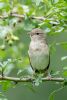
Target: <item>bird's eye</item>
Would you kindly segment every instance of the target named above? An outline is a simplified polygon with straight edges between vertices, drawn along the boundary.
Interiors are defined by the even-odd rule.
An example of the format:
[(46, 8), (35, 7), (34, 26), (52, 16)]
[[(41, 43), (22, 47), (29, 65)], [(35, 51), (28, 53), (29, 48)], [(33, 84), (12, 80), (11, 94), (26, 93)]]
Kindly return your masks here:
[(39, 35), (39, 33), (35, 33), (38, 35)]

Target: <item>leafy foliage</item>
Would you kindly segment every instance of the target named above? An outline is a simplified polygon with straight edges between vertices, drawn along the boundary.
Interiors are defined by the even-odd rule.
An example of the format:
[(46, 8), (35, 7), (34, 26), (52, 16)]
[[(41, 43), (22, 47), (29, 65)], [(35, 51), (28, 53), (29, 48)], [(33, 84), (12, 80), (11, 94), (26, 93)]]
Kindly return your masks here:
[[(67, 39), (66, 41), (62, 41), (62, 39), (58, 42), (54, 40), (52, 42), (52, 37), (58, 36), (57, 37), (63, 33), (63, 34), (67, 32), (67, 1), (65, 0), (0, 0), (0, 72), (1, 74), (3, 68), (4, 75), (11, 76), (22, 77), (24, 74), (24, 76), (31, 75), (32, 73), (31, 69), (29, 66), (28, 52), (27, 54), (29, 42), (30, 40), (27, 33), (33, 29), (34, 28), (39, 27), (43, 29), (51, 39), (50, 41), (48, 40), (49, 45), (51, 54), (51, 56), (56, 53), (56, 48), (57, 46), (61, 47), (62, 51), (64, 49), (66, 52), (67, 48)], [(59, 67), (60, 72), (55, 69), (54, 70), (52, 75), (55, 76), (60, 76), (60, 75), (64, 77), (64, 78), (67, 77), (67, 65), (64, 65), (64, 66), (61, 71)], [(11, 87), (11, 83), (9, 82), (5, 81), (1, 83), (3, 86), (3, 90), (9, 88), (7, 87)], [(60, 58), (63, 63), (66, 61), (67, 63), (67, 55), (62, 55), (62, 57)], [(39, 18), (40, 16), (40, 20)], [(51, 100), (53, 100), (52, 98)]]

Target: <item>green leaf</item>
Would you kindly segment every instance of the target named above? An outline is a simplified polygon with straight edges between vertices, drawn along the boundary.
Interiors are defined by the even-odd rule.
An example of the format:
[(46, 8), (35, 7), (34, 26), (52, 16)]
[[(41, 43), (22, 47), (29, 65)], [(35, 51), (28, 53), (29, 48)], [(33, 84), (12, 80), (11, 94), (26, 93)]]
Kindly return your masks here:
[(35, 80), (33, 81), (35, 86), (39, 86), (42, 82), (42, 80), (43, 74), (37, 74), (36, 72), (35, 76)]
[(67, 77), (67, 70), (63, 71), (63, 76), (66, 77)]
[(9, 100), (6, 98), (0, 98), (0, 100)]
[(2, 92), (0, 92), (0, 96), (3, 96)]
[(67, 42), (64, 42), (61, 44), (63, 48), (67, 50)]
[(62, 68), (64, 69), (62, 70), (67, 70), (67, 66), (66, 66)]
[(8, 0), (0, 0), (0, 2), (5, 2), (6, 3), (10, 1)]
[(1, 82), (1, 83), (3, 91), (6, 91), (7, 89), (12, 87), (12, 85), (10, 81), (5, 81)]
[(67, 78), (65, 78), (64, 81), (63, 86), (67, 86)]
[(50, 100), (54, 100), (56, 94), (64, 88), (65, 87), (60, 87), (59, 89), (55, 90), (50, 94), (49, 99)]
[(53, 5), (54, 4), (55, 4), (59, 2), (59, 0), (51, 0)]
[(1, 2), (0, 5), (0, 9), (2, 9), (4, 7), (5, 3)]
[(40, 2), (42, 2), (42, 0), (33, 0), (36, 4), (36, 6), (39, 6)]
[(67, 56), (63, 56), (62, 58), (61, 56), (61, 61), (67, 60)]
[[(60, 45), (65, 49), (67, 50), (67, 42), (59, 42), (61, 43), (56, 43), (56, 45)], [(66, 57), (65, 56), (65, 58), (66, 58)]]
[(28, 16), (25, 20), (24, 25), (23, 23), (24, 30), (29, 31), (31, 31), (35, 26), (29, 21)]
[(49, 49), (50, 47), (50, 52), (51, 54), (56, 52), (55, 43), (54, 41), (51, 45), (50, 43)]

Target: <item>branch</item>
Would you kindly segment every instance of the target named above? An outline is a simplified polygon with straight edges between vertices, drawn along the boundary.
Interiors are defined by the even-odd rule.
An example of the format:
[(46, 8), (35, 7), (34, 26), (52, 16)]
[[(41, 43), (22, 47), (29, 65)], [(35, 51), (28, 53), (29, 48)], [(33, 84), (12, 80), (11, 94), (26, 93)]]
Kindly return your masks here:
[[(35, 80), (35, 78), (27, 77), (28, 78), (23, 77), (25, 78), (20, 78), (10, 77), (4, 76), (3, 78), (0, 74), (0, 80), (15, 81), (16, 82), (31, 82)], [(41, 81), (51, 81), (60, 82), (64, 82), (64, 78), (50, 78), (46, 77), (41, 79), (43, 80)]]
[[(25, 15), (23, 15), (11, 13), (10, 15), (2, 16), (0, 16), (1, 19), (5, 19), (9, 17), (9, 16), (16, 17), (24, 19), (25, 17)], [(42, 21), (46, 19), (45, 17), (39, 17), (31, 16), (28, 18), (32, 19), (41, 20)]]

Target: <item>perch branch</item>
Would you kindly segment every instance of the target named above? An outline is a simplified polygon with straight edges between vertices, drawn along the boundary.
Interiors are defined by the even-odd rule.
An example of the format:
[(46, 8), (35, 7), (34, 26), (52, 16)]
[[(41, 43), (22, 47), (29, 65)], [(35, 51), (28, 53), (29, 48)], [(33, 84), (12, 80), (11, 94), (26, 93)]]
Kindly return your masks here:
[[(23, 15), (11, 13), (10, 15), (2, 16), (0, 16), (0, 19), (5, 19), (9, 17), (9, 16), (16, 17), (24, 19), (25, 17), (25, 15)], [(31, 16), (28, 18), (32, 19), (41, 20), (42, 21), (46, 19), (45, 17), (39, 17)]]
[[(0, 80), (3, 80), (1, 81), (5, 80), (18, 82), (31, 82), (35, 80), (35, 78), (27, 77), (28, 78), (23, 77), (25, 78), (20, 78), (10, 77), (4, 76), (3, 78), (0, 74)], [(41, 79), (43, 80), (41, 81), (51, 81), (60, 82), (64, 82), (64, 78), (50, 78), (46, 77)]]

